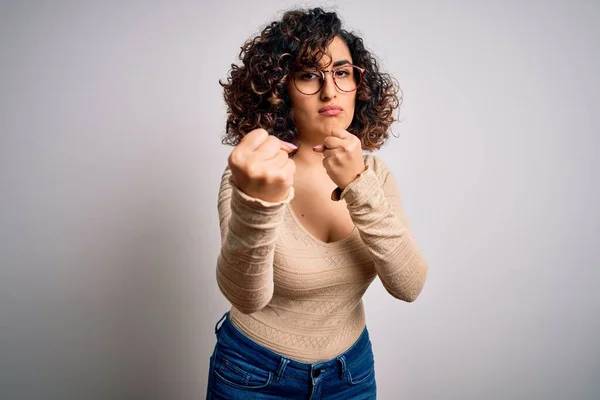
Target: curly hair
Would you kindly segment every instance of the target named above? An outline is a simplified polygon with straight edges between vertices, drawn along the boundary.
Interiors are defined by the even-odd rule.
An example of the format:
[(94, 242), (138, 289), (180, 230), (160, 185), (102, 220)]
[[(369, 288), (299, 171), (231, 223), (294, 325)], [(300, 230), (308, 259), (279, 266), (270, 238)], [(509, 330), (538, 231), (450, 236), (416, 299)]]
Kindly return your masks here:
[(237, 146), (246, 133), (261, 127), (282, 140), (294, 143), (297, 134), (292, 115), (292, 108), (287, 89), (288, 77), (298, 69), (316, 67), (321, 58), (327, 54), (327, 46), (338, 35), (349, 48), (353, 63), (366, 70), (363, 81), (357, 89), (354, 117), (348, 130), (361, 140), (362, 148), (367, 151), (379, 149), (389, 137), (389, 128), (395, 120), (394, 110), (400, 106), (402, 97), (397, 83), (390, 75), (379, 71), (377, 60), (364, 46), (362, 39), (352, 32), (344, 30), (336, 12), (325, 12), (321, 7), (308, 10), (294, 10), (285, 12), (281, 20), (270, 23), (258, 36), (245, 42), (240, 51), (241, 66), (233, 64), (226, 82), (218, 81), (225, 90), (223, 94), (227, 109), (226, 131), (222, 140), (223, 144)]

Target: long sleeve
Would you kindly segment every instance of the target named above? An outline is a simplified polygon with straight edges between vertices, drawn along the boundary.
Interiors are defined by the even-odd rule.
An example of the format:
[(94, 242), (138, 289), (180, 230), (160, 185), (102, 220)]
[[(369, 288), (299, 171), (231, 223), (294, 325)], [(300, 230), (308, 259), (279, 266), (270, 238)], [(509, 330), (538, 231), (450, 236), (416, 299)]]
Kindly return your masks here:
[(396, 181), (386, 164), (379, 157), (372, 157), (373, 166), (368, 164), (367, 169), (353, 182), (345, 188), (340, 197), (346, 201), (352, 219), (358, 230), (373, 259), (377, 273), (387, 291), (393, 296), (404, 301), (411, 302), (415, 300), (423, 288), (428, 269), (427, 263), (420, 251), (411, 233), (409, 224), (404, 214)]
[(267, 305), (273, 296), (273, 261), (277, 229), (282, 221), (285, 204), (290, 202), (293, 197), (293, 188), (285, 199), (279, 202), (268, 202), (248, 196), (230, 182), (231, 173), (228, 167), (222, 176), (218, 200), (218, 209), (221, 234), (221, 249), (217, 263), (217, 282), (221, 291), (233, 306), (243, 313), (248, 314), (258, 311)]

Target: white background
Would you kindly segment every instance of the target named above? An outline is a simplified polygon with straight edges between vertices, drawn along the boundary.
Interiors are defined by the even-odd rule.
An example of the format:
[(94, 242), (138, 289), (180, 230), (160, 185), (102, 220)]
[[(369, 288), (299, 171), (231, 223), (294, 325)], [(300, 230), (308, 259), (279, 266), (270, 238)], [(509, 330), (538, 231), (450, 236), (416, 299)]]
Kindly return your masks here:
[[(289, 1), (195, 1), (84, 2), (14, 1), (0, 2), (0, 393), (1, 399), (204, 399), (209, 357), (214, 343), (214, 323), (229, 307), (214, 281), (219, 238), (216, 204), (218, 185), (230, 148), (219, 144), (225, 125), (225, 108), (218, 79), (224, 79), (243, 42), (296, 3)], [(379, 154), (395, 173), (413, 230), (431, 269), (421, 297), (411, 305), (391, 298), (376, 280), (365, 297), (367, 320), (374, 345), (380, 399), (592, 399), (600, 397), (600, 202), (598, 149), (600, 3), (593, 1), (369, 1), (301, 2), (337, 10), (348, 29), (357, 31), (404, 90), (404, 103), (391, 140)]]

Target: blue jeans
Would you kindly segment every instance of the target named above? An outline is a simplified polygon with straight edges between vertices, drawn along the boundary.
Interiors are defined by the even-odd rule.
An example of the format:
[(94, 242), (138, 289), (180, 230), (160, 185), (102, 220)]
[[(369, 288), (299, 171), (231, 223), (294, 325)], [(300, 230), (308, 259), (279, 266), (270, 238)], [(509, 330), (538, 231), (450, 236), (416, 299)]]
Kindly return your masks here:
[(253, 399), (322, 399), (341, 400), (376, 399), (376, 387), (373, 352), (366, 327), (359, 338), (347, 351), (332, 359), (315, 363), (303, 363), (279, 354), (253, 341), (233, 325), (227, 312), (216, 325), (217, 342), (210, 360), (207, 394), (207, 399), (218, 400)]

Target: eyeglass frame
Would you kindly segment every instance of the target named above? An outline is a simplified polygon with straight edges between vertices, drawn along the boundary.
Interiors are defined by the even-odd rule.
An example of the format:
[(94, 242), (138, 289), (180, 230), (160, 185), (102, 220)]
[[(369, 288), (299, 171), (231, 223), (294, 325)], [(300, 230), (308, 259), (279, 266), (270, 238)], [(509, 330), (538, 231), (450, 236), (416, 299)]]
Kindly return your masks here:
[[(323, 70), (315, 69), (314, 72), (318, 72), (321, 74), (320, 87), (316, 92), (308, 94), (301, 91), (298, 87), (296, 83), (296, 75), (300, 73), (309, 71), (311, 72), (314, 70), (300, 70), (293, 73), (291, 77), (295, 88), (301, 93), (308, 96), (317, 94), (321, 91), (324, 85), (326, 78), (326, 73), (331, 74), (335, 87), (341, 91), (345, 93), (350, 93), (357, 90), (360, 85), (362, 84), (366, 69), (357, 66), (352, 64), (344, 64), (330, 70)], [(359, 77), (359, 81), (357, 82), (356, 87), (352, 90), (347, 91), (340, 88), (333, 73), (334, 72), (345, 67), (352, 67), (358, 69), (360, 73)]]

